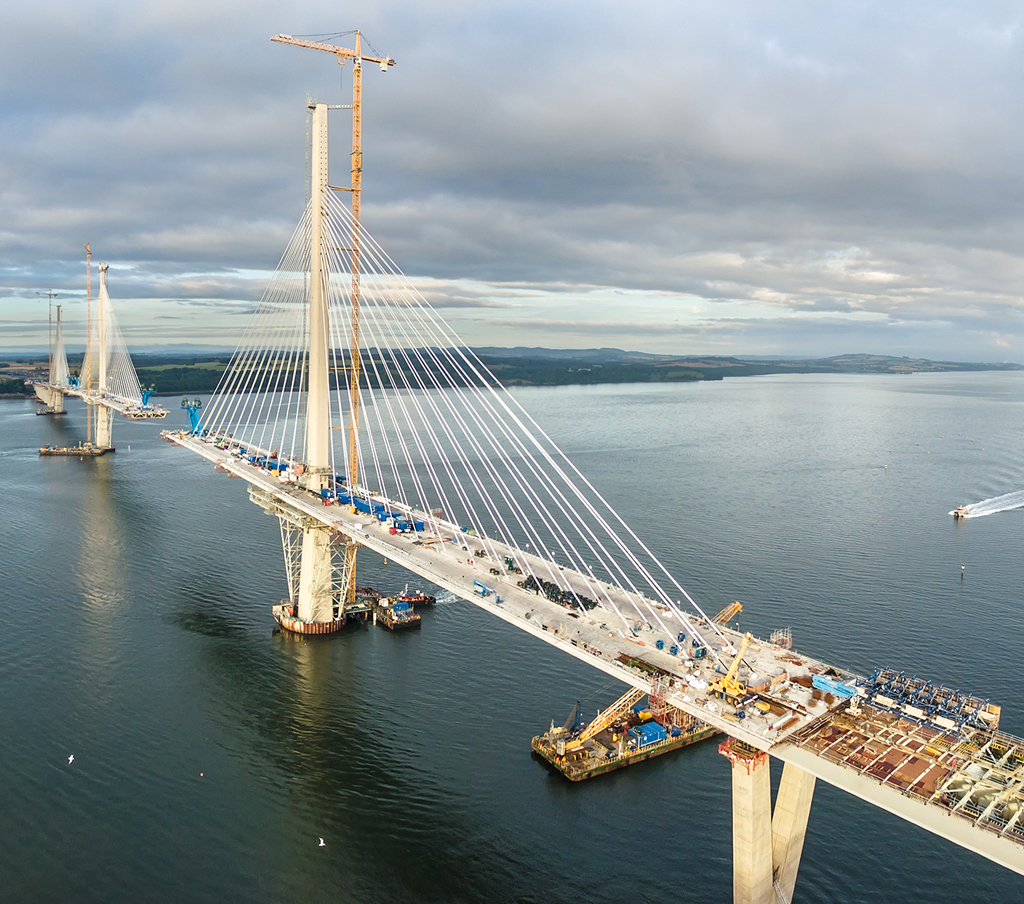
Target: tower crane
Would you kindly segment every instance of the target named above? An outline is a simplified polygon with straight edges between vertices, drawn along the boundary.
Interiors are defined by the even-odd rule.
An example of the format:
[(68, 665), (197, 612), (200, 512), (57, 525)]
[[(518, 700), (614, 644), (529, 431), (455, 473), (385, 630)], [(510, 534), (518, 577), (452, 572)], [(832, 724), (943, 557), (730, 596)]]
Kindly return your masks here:
[(362, 158), (361, 145), (362, 62), (378, 63), (383, 72), (396, 63), (389, 57), (368, 56), (362, 53), (360, 31), (356, 30), (354, 50), (333, 44), (280, 34), (271, 37), (270, 41), (334, 54), (342, 67), (350, 59), (353, 67), (351, 186), (347, 190), (351, 192), (351, 204), (352, 216), (355, 224), (352, 237), (351, 330), (350, 404), (351, 418), (348, 449), (349, 457), (349, 480), (354, 487), (357, 483), (358, 469), (357, 439), (358, 435), (360, 355), (360, 288), (359, 284), (361, 255), (360, 219)]

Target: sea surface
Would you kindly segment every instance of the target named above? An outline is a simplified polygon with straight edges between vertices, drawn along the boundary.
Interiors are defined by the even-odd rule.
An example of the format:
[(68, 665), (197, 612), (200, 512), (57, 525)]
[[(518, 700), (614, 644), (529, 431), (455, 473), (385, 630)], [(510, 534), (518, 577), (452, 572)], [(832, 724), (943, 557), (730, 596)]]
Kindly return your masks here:
[[(730, 768), (713, 741), (575, 786), (530, 757), (530, 740), (582, 700), (588, 716), (625, 690), (606, 676), (464, 603), (444, 596), (412, 635), (364, 627), (330, 639), (298, 639), (274, 632), (269, 608), (286, 594), (277, 522), (248, 501), (245, 485), (157, 437), (162, 423), (115, 421), (116, 454), (93, 461), (38, 457), (39, 445), (77, 443), (85, 431), (82, 403), (70, 398), (66, 418), (36, 417), (34, 403), (0, 399), (0, 902), (574, 902), (727, 902), (731, 900)], [(951, 509), (1024, 490), (1024, 375), (1009, 372), (902, 376), (771, 376), (710, 383), (518, 389), (516, 395), (707, 610), (741, 600), (740, 626), (760, 635), (790, 625), (798, 649), (864, 673), (882, 665), (917, 673), (1000, 703), (1004, 730), (1024, 736), (1024, 507), (953, 522)], [(1024, 878), (818, 782), (795, 900), (959, 904), (967, 900), (1024, 901)], [(422, 582), (363, 551), (360, 579), (390, 591)], [(182, 412), (173, 409), (165, 426), (184, 426)]]

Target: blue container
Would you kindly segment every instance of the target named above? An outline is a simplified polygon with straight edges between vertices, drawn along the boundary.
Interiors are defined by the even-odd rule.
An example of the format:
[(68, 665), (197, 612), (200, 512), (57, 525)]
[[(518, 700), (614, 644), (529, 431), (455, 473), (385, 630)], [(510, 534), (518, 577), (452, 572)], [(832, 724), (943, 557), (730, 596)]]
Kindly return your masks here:
[(655, 721), (653, 721), (634, 727), (628, 732), (637, 739), (639, 747), (644, 747), (653, 743), (666, 740), (668, 736), (665, 728)]
[(670, 654), (674, 657), (678, 655), (679, 649), (677, 645), (672, 645), (669, 650)]
[(659, 639), (656, 642), (656, 648), (659, 650), (663, 650), (665, 645), (663, 640)]
[(677, 640), (680, 644), (684, 643), (686, 638), (686, 634), (684, 632), (680, 632), (677, 636)]
[(856, 693), (855, 689), (846, 684), (818, 675), (812, 675), (812, 684), (813, 687), (826, 693), (830, 693), (845, 698), (850, 698)]

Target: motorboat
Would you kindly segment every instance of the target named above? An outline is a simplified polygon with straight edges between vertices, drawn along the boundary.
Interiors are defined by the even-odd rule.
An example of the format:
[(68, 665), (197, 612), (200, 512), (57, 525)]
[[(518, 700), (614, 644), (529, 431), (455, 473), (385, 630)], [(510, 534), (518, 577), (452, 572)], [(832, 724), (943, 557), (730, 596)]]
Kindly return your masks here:
[(952, 514), (955, 520), (965, 518), (968, 514), (968, 510), (966, 505), (960, 505), (954, 509)]

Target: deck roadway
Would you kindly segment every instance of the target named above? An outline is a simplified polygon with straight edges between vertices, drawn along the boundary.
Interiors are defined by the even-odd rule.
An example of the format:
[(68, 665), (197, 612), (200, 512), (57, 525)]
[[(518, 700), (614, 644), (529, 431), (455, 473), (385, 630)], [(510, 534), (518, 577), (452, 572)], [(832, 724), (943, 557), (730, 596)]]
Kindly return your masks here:
[(43, 381), (34, 381), (33, 386), (37, 386), (48, 392), (81, 398), (90, 404), (97, 404), (111, 409), (131, 419), (139, 419), (162, 418), (167, 415), (167, 409), (160, 406), (153, 406), (149, 408), (143, 408), (136, 402), (108, 394), (100, 394), (96, 392), (87, 392), (78, 388), (67, 386), (60, 386)]
[[(655, 641), (662, 638), (666, 648), (676, 641), (670, 636), (644, 623), (638, 630), (622, 630), (620, 618), (608, 607), (576, 613), (515, 585), (520, 576), (505, 574), (502, 559), (506, 554), (541, 577), (554, 568), (563, 582), (593, 596), (593, 579), (488, 539), (499, 560), (477, 556), (453, 542), (424, 543), (425, 532), (393, 535), (368, 514), (352, 514), (349, 506), (325, 506), (311, 493), (188, 433), (164, 431), (164, 438), (196, 453), (249, 483), (255, 494), (323, 524), (537, 638), (630, 685), (649, 692), (652, 666), (664, 677), (669, 704), (752, 746), (1024, 876), (1024, 840), (1007, 826), (940, 802), (938, 789), (931, 795), (889, 776), (858, 769), (829, 750), (821, 751), (804, 740), (846, 716), (846, 700), (825, 703), (799, 682), (815, 673), (829, 673), (847, 681), (858, 676), (759, 640), (749, 646), (743, 661), (755, 672), (746, 676), (752, 687), (768, 681), (763, 698), (775, 704), (772, 713), (762, 714), (751, 706), (741, 721), (731, 709), (704, 694), (705, 683), (715, 675), (715, 657), (693, 660), (656, 649)], [(926, 770), (940, 767), (946, 776), (967, 759), (918, 743), (903, 760), (921, 760)], [(629, 595), (609, 585), (601, 585), (622, 612), (633, 611)], [(730, 650), (703, 624), (703, 633), (723, 661), (731, 662)], [(665, 606), (647, 599), (673, 631), (687, 630)], [(1024, 741), (994, 731), (988, 735), (1024, 755)], [(900, 735), (889, 732), (886, 742), (898, 759), (905, 756)], [(1024, 779), (1005, 778), (1006, 795), (1020, 794)], [(474, 580), (496, 591), (486, 598), (474, 591)], [(738, 648), (740, 634), (723, 628), (728, 643)], [(381, 498), (391, 509), (411, 514), (406, 506)], [(501, 577), (490, 574), (490, 567), (501, 567)], [(924, 762), (935, 753), (935, 763)]]

